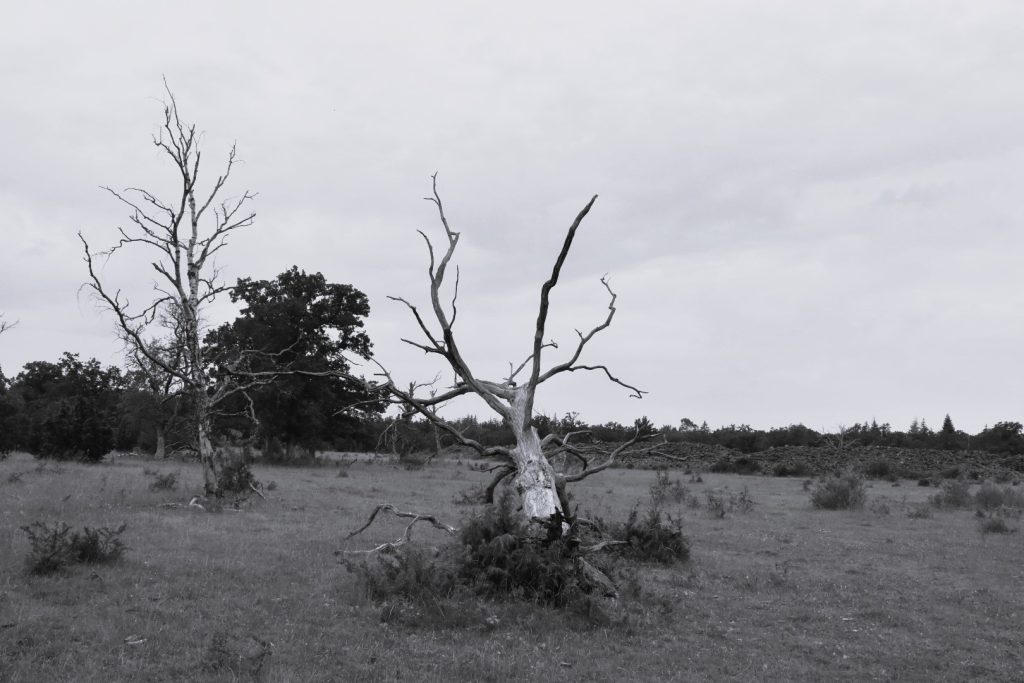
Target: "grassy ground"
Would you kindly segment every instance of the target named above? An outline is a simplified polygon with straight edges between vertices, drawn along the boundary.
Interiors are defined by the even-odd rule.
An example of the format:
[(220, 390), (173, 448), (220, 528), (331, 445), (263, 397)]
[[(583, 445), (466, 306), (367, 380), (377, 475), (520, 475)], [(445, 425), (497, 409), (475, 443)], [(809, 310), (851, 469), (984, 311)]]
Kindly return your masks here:
[[(935, 489), (874, 482), (863, 512), (814, 511), (800, 480), (705, 474), (699, 484), (678, 473), (687, 494), (667, 507), (683, 517), (692, 545), (692, 561), (677, 568), (641, 567), (631, 572), (619, 622), (601, 625), (574, 614), (525, 605), (483, 604), (480, 618), (458, 628), (412, 627), (382, 622), (380, 607), (369, 602), (331, 554), (379, 501), (435, 512), (454, 523), (474, 510), (452, 500), (486, 482), (489, 475), (472, 470), (469, 462), (441, 461), (421, 471), (407, 471), (385, 461), (356, 462), (339, 478), (337, 469), (254, 468), (261, 481), (276, 483), (267, 500), (217, 514), (159, 506), (185, 500), (199, 485), (201, 473), (194, 465), (134, 461), (38, 468), (35, 460), (18, 454), (0, 463), (0, 681), (120, 681), (245, 680), (234, 673), (243, 665), (215, 666), (262, 641), (273, 645), (259, 678), (270, 681), (396, 680), (922, 680), (1024, 680), (1024, 546), (1021, 533), (983, 535), (971, 511), (937, 511), (925, 519), (907, 515)], [(79, 566), (61, 575), (34, 578), (23, 571), (29, 542), (19, 528), (37, 520), (94, 526), (127, 524), (128, 554), (116, 565)], [(573, 489), (582, 512), (621, 519), (635, 503), (647, 504), (655, 472), (613, 469)], [(747, 514), (737, 508), (716, 519), (707, 510), (707, 491), (736, 500), (745, 486), (755, 504)], [(355, 548), (399, 537), (402, 526), (390, 521), (353, 540)], [(149, 492), (146, 469), (180, 473), (177, 491)], [(432, 545), (446, 542), (442, 533), (423, 528), (417, 538)]]

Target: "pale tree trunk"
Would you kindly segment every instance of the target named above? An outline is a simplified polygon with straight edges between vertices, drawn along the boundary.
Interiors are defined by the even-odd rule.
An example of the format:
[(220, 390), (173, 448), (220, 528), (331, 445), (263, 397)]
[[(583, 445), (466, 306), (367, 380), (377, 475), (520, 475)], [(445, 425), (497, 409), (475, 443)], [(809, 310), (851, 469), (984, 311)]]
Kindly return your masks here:
[(530, 524), (537, 520), (548, 520), (551, 516), (562, 512), (556, 488), (556, 479), (554, 471), (550, 463), (543, 453), (540, 439), (533, 425), (525, 424), (524, 415), (528, 394), (528, 388), (524, 387), (516, 391), (511, 402), (511, 417), (510, 422), (516, 441), (516, 447), (510, 451), (517, 473), (511, 481), (511, 489), (518, 498), (517, 512), (519, 510), (523, 522)]
[(158, 424), (155, 429), (156, 443), (154, 457), (158, 459), (166, 459), (166, 427), (162, 424)]
[(208, 494), (218, 493), (218, 476), (220, 468), (216, 458), (216, 454), (210, 438), (211, 426), (209, 412), (209, 401), (204, 387), (194, 393), (196, 403), (195, 410), (196, 444), (203, 470), (204, 480), (204, 491)]

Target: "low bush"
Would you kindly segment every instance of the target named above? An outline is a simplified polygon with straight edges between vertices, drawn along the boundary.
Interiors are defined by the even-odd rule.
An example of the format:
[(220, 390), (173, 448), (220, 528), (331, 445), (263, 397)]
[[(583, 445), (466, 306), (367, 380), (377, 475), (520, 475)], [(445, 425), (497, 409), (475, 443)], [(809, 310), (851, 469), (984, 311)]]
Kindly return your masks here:
[(932, 517), (932, 509), (926, 504), (920, 504), (911, 507), (907, 512), (907, 516), (912, 519), (927, 519)]
[(724, 456), (714, 462), (709, 468), (711, 472), (718, 473), (753, 474), (760, 472), (761, 468), (758, 462), (747, 456), (740, 456), (734, 459)]
[(983, 534), (996, 533), (1011, 533), (1016, 530), (1008, 526), (1004, 518), (1000, 516), (990, 516), (981, 521), (980, 530)]
[(31, 547), (26, 563), (26, 567), (30, 574), (45, 575), (60, 571), (75, 563), (110, 563), (120, 559), (127, 547), (120, 538), (127, 526), (123, 524), (116, 529), (101, 527), (94, 529), (86, 526), (81, 533), (72, 531), (71, 527), (61, 521), (50, 525), (39, 522), (20, 528), (28, 537)]
[(643, 517), (634, 506), (625, 522), (616, 524), (601, 523), (602, 532), (610, 538), (624, 543), (616, 548), (624, 557), (635, 561), (668, 564), (689, 560), (690, 550), (689, 540), (683, 535), (681, 521), (667, 514), (663, 514), (659, 508), (651, 507)]
[(936, 507), (943, 508), (967, 508), (972, 506), (974, 501), (970, 491), (970, 485), (964, 480), (958, 479), (944, 482), (939, 492), (930, 497), (929, 501)]
[(781, 462), (774, 465), (772, 469), (772, 474), (777, 477), (805, 477), (813, 475), (813, 470), (805, 461), (796, 461), (794, 462)]
[(877, 459), (868, 463), (864, 469), (864, 473), (868, 478), (879, 479), (888, 479), (896, 477), (896, 470), (892, 464), (887, 460), (883, 459)]
[(177, 473), (173, 472), (162, 474), (158, 472), (153, 472), (153, 479), (149, 485), (149, 490), (153, 492), (162, 491), (167, 491), (176, 489), (177, 483)]
[(564, 532), (562, 516), (552, 517), (546, 537), (529, 536), (517, 520), (510, 498), (506, 496), (467, 523), (460, 533), (460, 543), (432, 551), (409, 543), (354, 560), (343, 557), (342, 563), (358, 577), (368, 597), (381, 604), (381, 620), (409, 625), (458, 626), (486, 621), (480, 603), (471, 596), (520, 600), (575, 611), (591, 621), (607, 621), (608, 615), (599, 598), (619, 594), (611, 578), (616, 555), (635, 561), (670, 563), (685, 560), (689, 555), (689, 544), (677, 521), (655, 508), (643, 515), (635, 508), (625, 522), (612, 524), (599, 520), (584, 524), (574, 523)]
[(811, 501), (814, 508), (831, 510), (852, 509), (859, 509), (863, 507), (866, 497), (864, 482), (860, 477), (854, 474), (848, 474), (840, 476), (835, 476), (819, 481), (811, 493)]
[(974, 502), (977, 507), (986, 510), (994, 510), (1004, 508), (1024, 509), (1024, 493), (1009, 487), (1001, 487), (986, 481), (974, 495)]
[(679, 479), (671, 480), (667, 471), (661, 470), (656, 473), (656, 480), (650, 489), (651, 502), (653, 507), (658, 508), (669, 502), (679, 504), (684, 502), (687, 496), (687, 490)]
[(232, 494), (249, 493), (261, 486), (253, 474), (248, 464), (243, 459), (239, 458), (228, 463), (223, 466), (217, 476), (217, 495), (222, 496)]

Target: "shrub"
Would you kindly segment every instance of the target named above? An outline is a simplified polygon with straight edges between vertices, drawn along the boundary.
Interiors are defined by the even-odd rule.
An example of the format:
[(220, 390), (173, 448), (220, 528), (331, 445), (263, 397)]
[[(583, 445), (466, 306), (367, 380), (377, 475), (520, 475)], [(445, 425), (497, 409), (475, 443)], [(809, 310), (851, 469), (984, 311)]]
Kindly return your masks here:
[(793, 462), (782, 462), (775, 464), (772, 470), (773, 475), (779, 477), (805, 477), (813, 474), (812, 468), (805, 461), (797, 461)]
[(721, 519), (725, 517), (728, 511), (724, 497), (716, 492), (706, 491), (706, 508), (710, 516), (717, 519)]
[(1005, 507), (1010, 508), (1024, 509), (1024, 494), (1009, 487), (1001, 487), (986, 481), (974, 495), (974, 501), (977, 507), (986, 510), (993, 510)]
[(256, 479), (247, 463), (241, 459), (236, 459), (222, 466), (217, 478), (217, 494), (222, 496), (228, 494), (250, 493), (254, 489), (259, 487), (259, 483)]
[(912, 506), (907, 512), (907, 516), (912, 519), (926, 519), (932, 517), (932, 512), (930, 507), (926, 504)]
[(864, 469), (865, 475), (870, 478), (881, 479), (894, 478), (896, 475), (896, 470), (888, 460), (882, 459), (876, 459), (867, 464)]
[(687, 490), (678, 478), (674, 481), (671, 481), (667, 472), (663, 470), (656, 472), (656, 482), (650, 487), (650, 494), (652, 505), (656, 508), (660, 508), (665, 502), (681, 503), (685, 501), (687, 494)]
[(720, 473), (753, 474), (760, 472), (761, 467), (758, 462), (747, 456), (741, 456), (734, 459), (724, 456), (713, 463), (709, 469), (711, 472)]
[(62, 522), (56, 522), (51, 526), (40, 521), (20, 528), (28, 537), (31, 547), (26, 563), (29, 573), (41, 575), (57, 572), (74, 563), (110, 563), (119, 559), (128, 547), (119, 538), (126, 528), (125, 523), (116, 529), (104, 527), (93, 529), (85, 527), (82, 533), (73, 532), (69, 526)]
[(994, 533), (1011, 533), (1015, 531), (1014, 529), (1010, 528), (1002, 517), (998, 516), (991, 516), (985, 518), (980, 525), (980, 529), (983, 534)]
[(959, 466), (953, 466), (940, 471), (940, 477), (944, 479), (956, 479), (960, 478), (961, 474), (961, 470)]
[(149, 485), (149, 490), (153, 492), (174, 490), (177, 485), (177, 473), (173, 472), (162, 474), (155, 472), (153, 474), (153, 480)]
[(101, 527), (94, 529), (85, 526), (82, 533), (73, 535), (73, 546), (75, 550), (77, 562), (90, 564), (115, 562), (122, 556), (127, 547), (119, 537), (126, 530), (126, 523), (115, 529)]
[(752, 511), (755, 504), (753, 500), (750, 496), (748, 488), (745, 485), (739, 494), (730, 496), (730, 505), (738, 509), (741, 514), (746, 514)]
[(832, 477), (819, 481), (811, 493), (811, 501), (814, 508), (831, 510), (850, 509), (859, 509), (863, 507), (866, 496), (863, 479), (854, 474), (847, 474), (842, 476)]
[(963, 480), (944, 481), (940, 491), (932, 496), (929, 500), (935, 507), (946, 508), (961, 508), (970, 507), (973, 501), (970, 491), (970, 485)]
[(594, 588), (581, 573), (582, 566), (575, 559), (578, 537), (561, 534), (561, 519), (553, 519), (547, 540), (528, 537), (515, 518), (510, 497), (505, 495), (498, 503), (470, 521), (462, 530), (461, 537), (465, 552), (460, 572), (463, 579), (482, 594), (493, 596), (511, 596), (558, 607), (565, 607), (580, 599)]
[(626, 558), (638, 561), (668, 564), (689, 560), (690, 550), (689, 541), (682, 532), (681, 521), (661, 512), (659, 508), (653, 507), (641, 517), (637, 508), (633, 507), (625, 522), (617, 524), (602, 524), (602, 531), (611, 538), (625, 543), (617, 548)]

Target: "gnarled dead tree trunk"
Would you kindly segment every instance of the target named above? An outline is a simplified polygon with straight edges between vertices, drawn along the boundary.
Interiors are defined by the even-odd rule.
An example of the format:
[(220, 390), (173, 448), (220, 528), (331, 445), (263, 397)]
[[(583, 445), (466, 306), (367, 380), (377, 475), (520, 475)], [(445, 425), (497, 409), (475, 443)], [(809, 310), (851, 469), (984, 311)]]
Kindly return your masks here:
[[(431, 391), (429, 396), (416, 396), (417, 389), (433, 385), (411, 385), (407, 390), (393, 381), (387, 370), (381, 367), (382, 382), (376, 386), (390, 394), (392, 401), (408, 414), (419, 414), (437, 428), (451, 435), (457, 443), (473, 448), (483, 456), (495, 456), (506, 460), (507, 466), (501, 467), (488, 491), (490, 495), (502, 480), (511, 477), (509, 484), (518, 501), (518, 511), (526, 524), (546, 523), (554, 516), (569, 517), (564, 492), (565, 484), (583, 479), (610, 466), (623, 451), (652, 436), (638, 431), (632, 440), (611, 452), (582, 451), (571, 442), (580, 432), (565, 435), (551, 434), (541, 439), (533, 422), (536, 392), (542, 384), (561, 374), (583, 370), (601, 372), (613, 383), (628, 390), (633, 397), (641, 398), (644, 392), (614, 376), (604, 364), (583, 364), (580, 359), (587, 344), (600, 332), (609, 327), (615, 314), (616, 295), (605, 277), (599, 280), (609, 295), (608, 316), (586, 333), (579, 332), (575, 348), (566, 360), (544, 367), (543, 360), (544, 350), (555, 346), (553, 342), (544, 342), (551, 292), (555, 287), (578, 230), (597, 198), (591, 198), (570, 225), (549, 277), (542, 285), (536, 323), (533, 331), (532, 352), (518, 367), (510, 364), (508, 377), (494, 382), (478, 377), (464, 359), (452, 328), (457, 315), (458, 275), (457, 267), (451, 303), (442, 302), (442, 289), (461, 235), (450, 227), (438, 190), (435, 173), (432, 196), (425, 198), (436, 206), (447, 244), (443, 253), (437, 253), (431, 239), (420, 230), (429, 254), (428, 272), (432, 322), (403, 297), (388, 297), (405, 305), (411, 312), (423, 336), (423, 341), (402, 340), (426, 353), (442, 357), (455, 373), (456, 383), (445, 391)], [(455, 397), (476, 394), (509, 426), (515, 438), (514, 447), (487, 447), (467, 436), (438, 414), (438, 407)], [(556, 471), (549, 458), (560, 452), (570, 452), (582, 465), (578, 472)], [(525, 372), (527, 380), (520, 385), (515, 379)]]
[[(220, 198), (236, 162), (236, 148), (231, 147), (224, 170), (203, 192), (198, 188), (201, 154), (196, 126), (181, 120), (175, 97), (168, 87), (162, 127), (153, 137), (153, 144), (172, 161), (180, 186), (170, 202), (144, 189), (131, 188), (121, 191), (103, 188), (131, 210), (128, 227), (119, 228), (120, 240), (108, 249), (94, 253), (83, 235), (79, 231), (90, 280), (85, 284), (114, 315), (121, 335), (132, 352), (180, 385), (182, 393), (188, 397), (195, 448), (202, 463), (206, 492), (216, 492), (219, 458), (210, 439), (211, 419), (222, 400), (248, 388), (243, 382), (211, 387), (202, 345), (203, 315), (207, 306), (228, 287), (218, 283), (214, 257), (226, 245), (229, 234), (252, 225), (256, 215), (246, 208), (255, 195), (247, 191), (226, 201)], [(157, 273), (154, 285), (156, 297), (143, 307), (133, 307), (119, 289), (108, 288), (99, 277), (94, 259), (99, 256), (106, 258), (130, 249), (143, 251)], [(153, 336), (173, 339), (172, 353), (161, 353), (144, 339)], [(253, 380), (249, 387), (268, 380)]]

